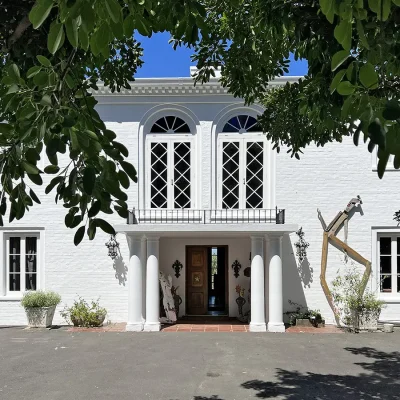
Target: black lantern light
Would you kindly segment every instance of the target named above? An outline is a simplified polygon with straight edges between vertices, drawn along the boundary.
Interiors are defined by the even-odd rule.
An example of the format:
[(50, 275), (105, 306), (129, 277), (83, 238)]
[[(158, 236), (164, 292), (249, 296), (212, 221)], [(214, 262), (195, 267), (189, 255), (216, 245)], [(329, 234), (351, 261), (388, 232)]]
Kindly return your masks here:
[(116, 239), (115, 235), (111, 235), (109, 241), (105, 243), (105, 245), (108, 249), (108, 256), (113, 260), (115, 260), (118, 256), (120, 253), (119, 248), (119, 244), (116, 240)]

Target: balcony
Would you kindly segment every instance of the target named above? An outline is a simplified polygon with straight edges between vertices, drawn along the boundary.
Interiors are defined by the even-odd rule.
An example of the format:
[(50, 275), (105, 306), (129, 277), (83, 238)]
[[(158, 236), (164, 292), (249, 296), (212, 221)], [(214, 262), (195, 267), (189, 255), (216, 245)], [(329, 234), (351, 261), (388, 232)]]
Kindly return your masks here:
[(127, 220), (127, 224), (216, 224), (239, 224), (243, 223), (278, 224), (285, 224), (285, 210), (276, 208), (274, 209), (204, 209), (200, 210), (192, 209), (133, 209), (129, 214)]

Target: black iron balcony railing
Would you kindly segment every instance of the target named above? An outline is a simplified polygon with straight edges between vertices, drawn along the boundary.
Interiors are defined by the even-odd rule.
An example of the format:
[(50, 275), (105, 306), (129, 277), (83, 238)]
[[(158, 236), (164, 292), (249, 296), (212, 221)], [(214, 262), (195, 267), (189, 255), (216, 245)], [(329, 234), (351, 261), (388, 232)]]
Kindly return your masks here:
[(205, 209), (201, 210), (195, 209), (134, 209), (130, 211), (127, 220), (127, 224), (168, 223), (176, 224), (183, 223), (191, 223), (210, 224), (225, 223), (229, 224), (242, 223), (260, 223), (285, 224), (285, 210), (276, 208), (274, 209)]

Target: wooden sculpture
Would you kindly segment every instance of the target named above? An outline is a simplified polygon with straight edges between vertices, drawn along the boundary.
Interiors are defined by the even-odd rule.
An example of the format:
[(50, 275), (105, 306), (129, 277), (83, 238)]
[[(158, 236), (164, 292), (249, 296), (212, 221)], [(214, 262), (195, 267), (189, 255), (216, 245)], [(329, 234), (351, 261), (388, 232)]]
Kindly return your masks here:
[[(348, 203), (344, 211), (340, 211), (327, 227), (326, 224), (319, 209), (318, 210), (318, 217), (324, 230), (323, 237), (320, 280), (321, 285), (328, 302), (335, 316), (336, 323), (340, 326), (340, 321), (339, 317), (335, 311), (331, 293), (326, 281), (326, 275), (328, 251), (329, 242), (344, 253), (346, 261), (348, 256), (359, 263), (365, 266), (365, 271), (362, 279), (361, 294), (364, 293), (367, 283), (371, 274), (371, 262), (367, 260), (352, 248), (347, 245), (349, 213), (356, 207), (358, 207), (363, 203), (359, 195)], [(340, 230), (343, 225), (344, 229), (345, 239), (343, 243), (336, 235)]]

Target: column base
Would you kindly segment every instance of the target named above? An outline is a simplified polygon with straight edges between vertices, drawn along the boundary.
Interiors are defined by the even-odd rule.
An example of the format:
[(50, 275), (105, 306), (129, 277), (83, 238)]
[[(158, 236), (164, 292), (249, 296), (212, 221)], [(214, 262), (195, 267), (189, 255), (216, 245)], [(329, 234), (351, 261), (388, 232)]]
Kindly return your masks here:
[(141, 323), (127, 323), (126, 327), (126, 331), (135, 332), (139, 332), (143, 331), (143, 324)]
[(160, 322), (149, 323), (147, 322), (144, 324), (143, 331), (148, 332), (156, 332), (161, 330), (161, 326)]
[(282, 323), (274, 322), (269, 322), (268, 325), (268, 332), (272, 332), (281, 333), (285, 332), (285, 327), (283, 321)]
[(250, 328), (250, 332), (265, 332), (267, 331), (265, 323), (252, 323), (251, 321), (249, 328)]

